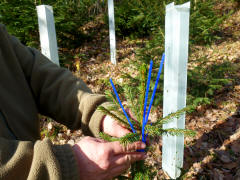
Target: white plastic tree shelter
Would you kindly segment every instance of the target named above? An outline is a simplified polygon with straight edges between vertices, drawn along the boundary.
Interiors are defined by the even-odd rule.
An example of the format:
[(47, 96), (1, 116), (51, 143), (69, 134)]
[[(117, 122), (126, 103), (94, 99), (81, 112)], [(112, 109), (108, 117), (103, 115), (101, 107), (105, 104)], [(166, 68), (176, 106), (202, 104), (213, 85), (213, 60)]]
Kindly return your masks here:
[(55, 26), (53, 12), (53, 10), (51, 6), (45, 5), (44, 5), (37, 6), (37, 8), (38, 19), (40, 38), (41, 48), (41, 52), (53, 62), (58, 65), (59, 65), (59, 60), (57, 44)]
[(115, 28), (114, 11), (114, 5), (113, 0), (108, 0), (108, 8), (109, 24), (109, 28), (110, 50), (111, 62), (116, 65), (117, 61), (116, 63), (116, 43), (115, 32)]
[[(189, 32), (190, 1), (182, 5), (175, 5), (172, 3), (166, 6), (165, 29), (165, 54), (164, 81), (163, 113), (164, 117), (171, 113), (175, 112), (185, 107), (186, 105), (187, 74), (187, 71)], [(180, 170), (183, 166), (184, 144), (184, 136), (177, 136), (163, 135), (162, 154), (162, 167), (165, 172), (172, 178), (176, 178), (180, 176), (181, 171)], [(170, 128), (176, 128), (185, 129), (185, 114), (176, 119), (176, 118), (171, 122), (163, 125), (163, 129)]]

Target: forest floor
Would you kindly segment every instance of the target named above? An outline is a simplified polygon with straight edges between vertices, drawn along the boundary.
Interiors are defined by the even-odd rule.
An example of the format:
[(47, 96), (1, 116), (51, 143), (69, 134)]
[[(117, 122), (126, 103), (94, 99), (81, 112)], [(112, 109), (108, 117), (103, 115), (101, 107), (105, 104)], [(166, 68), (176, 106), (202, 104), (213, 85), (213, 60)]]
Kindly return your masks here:
[[(182, 175), (182, 179), (212, 179), (216, 180), (231, 179), (240, 179), (240, 10), (238, 10), (221, 25), (222, 31), (224, 34), (222, 38), (211, 45), (205, 46), (194, 45), (190, 46), (190, 52), (188, 68), (190, 69), (194, 67), (202, 65), (196, 60), (206, 56), (208, 60), (202, 68), (207, 68), (213, 64), (221, 66), (226, 61), (230, 63), (233, 68), (238, 69), (235, 73), (226, 78), (234, 79), (234, 82), (222, 89), (214, 93), (213, 102), (209, 105), (198, 106), (196, 112), (186, 116), (186, 128), (195, 130), (197, 134), (195, 137), (185, 137), (184, 160), (184, 165)], [(110, 89), (108, 82), (110, 77), (120, 83), (124, 80), (120, 76), (124, 72), (134, 74), (131, 64), (135, 60), (136, 50), (144, 46), (145, 40), (143, 39), (136, 40), (126, 39), (117, 41), (117, 66), (110, 63), (108, 46), (109, 48), (108, 31), (101, 27), (104, 25), (99, 20), (99, 24), (90, 23), (85, 26), (86, 31), (93, 29), (99, 29), (99, 32), (93, 41), (84, 43), (81, 47), (74, 49), (71, 53), (79, 55), (74, 60), (74, 64), (68, 67), (74, 74), (84, 80), (89, 87), (96, 93), (103, 94), (106, 89)], [(47, 137), (51, 138), (54, 144), (62, 144), (66, 143), (73, 144), (79, 140), (83, 136), (80, 130), (74, 132), (59, 124), (46, 118), (43, 118), (42, 125), (42, 138)], [(155, 147), (154, 156), (149, 154), (148, 162), (153, 164), (158, 172), (155, 179), (169, 179), (168, 175), (161, 170), (161, 138)], [(151, 120), (162, 115), (162, 108), (155, 108), (151, 113)]]

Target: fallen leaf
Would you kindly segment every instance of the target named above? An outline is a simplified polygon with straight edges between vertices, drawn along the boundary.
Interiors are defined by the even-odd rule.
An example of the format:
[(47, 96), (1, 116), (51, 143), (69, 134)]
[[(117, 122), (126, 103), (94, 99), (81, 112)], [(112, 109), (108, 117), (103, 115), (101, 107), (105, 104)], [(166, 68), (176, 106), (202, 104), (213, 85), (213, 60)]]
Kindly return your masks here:
[(236, 162), (233, 162), (225, 164), (224, 163), (223, 167), (231, 170), (232, 169), (237, 167), (240, 165)]

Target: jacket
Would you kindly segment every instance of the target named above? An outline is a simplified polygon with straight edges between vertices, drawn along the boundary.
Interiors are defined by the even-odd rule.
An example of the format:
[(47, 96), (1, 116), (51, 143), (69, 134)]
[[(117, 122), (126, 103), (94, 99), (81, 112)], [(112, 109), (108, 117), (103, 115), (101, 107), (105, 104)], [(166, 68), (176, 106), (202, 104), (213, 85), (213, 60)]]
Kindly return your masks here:
[(8, 34), (4, 25), (0, 25), (0, 179), (5, 179), (9, 180), (16, 179), (72, 179), (79, 179), (77, 164), (74, 154), (70, 145), (53, 145), (50, 140), (46, 139), (41, 141), (38, 115), (41, 114), (48, 116), (74, 130), (81, 128), (85, 134), (97, 136), (100, 130), (100, 123), (105, 115), (95, 109), (106, 101), (105, 96), (93, 94), (83, 81), (75, 77), (71, 72), (64, 68), (60, 68), (35, 49), (27, 47), (21, 44), (18, 39)]

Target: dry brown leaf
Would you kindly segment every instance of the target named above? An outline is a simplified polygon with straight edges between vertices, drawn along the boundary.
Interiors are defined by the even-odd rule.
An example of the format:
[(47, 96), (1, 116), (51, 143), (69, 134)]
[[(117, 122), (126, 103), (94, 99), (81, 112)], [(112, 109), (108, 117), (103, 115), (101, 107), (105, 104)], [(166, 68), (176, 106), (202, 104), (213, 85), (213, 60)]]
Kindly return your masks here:
[(236, 162), (233, 162), (225, 164), (224, 163), (223, 167), (231, 170), (232, 169), (237, 167), (240, 165)]

